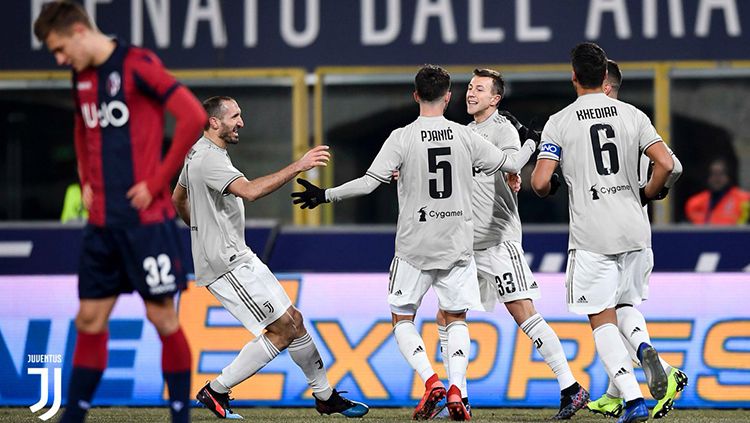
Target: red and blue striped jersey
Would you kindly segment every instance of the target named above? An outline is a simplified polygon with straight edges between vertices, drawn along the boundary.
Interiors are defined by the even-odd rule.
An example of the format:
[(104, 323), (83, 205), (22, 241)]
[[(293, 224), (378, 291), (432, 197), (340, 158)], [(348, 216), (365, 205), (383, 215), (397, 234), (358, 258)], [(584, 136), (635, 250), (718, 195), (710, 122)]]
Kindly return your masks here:
[[(179, 82), (168, 72), (154, 53), (146, 49), (126, 45), (118, 41), (115, 50), (104, 64), (73, 73), (73, 90), (75, 102), (76, 149), (82, 185), (89, 184), (93, 192), (93, 202), (89, 211), (89, 223), (98, 226), (122, 226), (155, 223), (174, 218), (175, 214), (169, 190), (169, 179), (173, 176), (161, 173), (165, 114), (165, 103), (180, 86)], [(153, 200), (147, 209), (140, 211), (132, 207), (126, 193), (135, 183), (148, 180)]]

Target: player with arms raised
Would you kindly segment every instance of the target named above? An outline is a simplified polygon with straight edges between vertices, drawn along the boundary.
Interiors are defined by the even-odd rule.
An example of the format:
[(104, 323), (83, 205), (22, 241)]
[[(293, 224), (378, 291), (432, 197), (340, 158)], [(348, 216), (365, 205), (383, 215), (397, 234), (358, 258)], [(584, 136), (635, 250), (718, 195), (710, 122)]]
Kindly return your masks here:
[(425, 394), (413, 413), (416, 420), (430, 418), (437, 403), (446, 396), (446, 389), (433, 370), (422, 339), (413, 321), (424, 294), (432, 286), (438, 297), (440, 310), (445, 311), (450, 374), (447, 406), (453, 420), (469, 420), (470, 416), (463, 402), (459, 386), (464, 378), (470, 355), (470, 338), (465, 318), (467, 309), (478, 307), (480, 299), (472, 246), (473, 233), (472, 214), (472, 167), (491, 175), (500, 170), (517, 174), (536, 148), (534, 141), (527, 141), (519, 151), (511, 155), (506, 154), (467, 127), (445, 119), (443, 113), (450, 100), (450, 76), (443, 68), (427, 64), (416, 74), (414, 98), (419, 105), (420, 115), (415, 122), (392, 132), (364, 176), (334, 188), (323, 190), (301, 179), (306, 191), (291, 194), (303, 208), (312, 208), (321, 203), (369, 194), (382, 183), (389, 183), (395, 170), (400, 172), (398, 187), (399, 212), (394, 259), (391, 266), (388, 301), (391, 309), (394, 335), (403, 356), (425, 383)]
[[(594, 43), (581, 43), (572, 50), (572, 81), (578, 97), (574, 103), (550, 117), (543, 130), (541, 151), (532, 175), (532, 187), (540, 197), (549, 195), (551, 175), (559, 164), (569, 189), (570, 224), (569, 254), (566, 274), (567, 302), (570, 312), (588, 315), (599, 356), (609, 376), (620, 391), (626, 404), (620, 423), (646, 421), (648, 412), (633, 372), (633, 366), (618, 329), (615, 307), (619, 302), (618, 295), (634, 284), (639, 284), (652, 267), (652, 257), (648, 250), (650, 227), (641, 204), (658, 196), (673, 168), (673, 161), (665, 145), (645, 114), (633, 106), (607, 97), (602, 88), (607, 66), (606, 54)], [(638, 346), (637, 355), (644, 368), (651, 393), (658, 401), (666, 395), (667, 378), (656, 350), (645, 341)], [(643, 151), (654, 163), (653, 174), (645, 187), (639, 189), (638, 160)]]

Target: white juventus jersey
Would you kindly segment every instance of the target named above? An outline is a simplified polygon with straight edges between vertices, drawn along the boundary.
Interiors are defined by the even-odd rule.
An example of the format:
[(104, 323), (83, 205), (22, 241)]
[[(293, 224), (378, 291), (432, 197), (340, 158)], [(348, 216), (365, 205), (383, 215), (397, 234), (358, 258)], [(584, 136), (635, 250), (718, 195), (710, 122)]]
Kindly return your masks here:
[[(520, 243), (522, 235), (518, 206), (517, 194), (512, 191), (505, 180), (505, 175), (502, 171), (490, 176), (478, 171), (473, 172), (474, 188), (472, 198), (474, 225), (474, 250), (480, 250), (485, 249), (506, 241), (514, 241)], [(493, 115), (481, 123), (471, 122), (468, 126), (497, 147), (509, 154), (520, 150), (521, 144), (517, 130), (506, 118), (494, 112)]]
[(580, 249), (602, 254), (614, 254), (646, 248), (650, 242), (650, 225), (639, 200), (639, 162), (642, 152), (661, 139), (647, 116), (632, 105), (610, 98), (602, 93), (580, 95), (575, 102), (559, 112), (551, 116), (543, 130), (541, 152), (537, 158), (559, 160), (564, 178), (569, 188), (570, 235), (569, 249)]
[(191, 244), (197, 286), (207, 286), (242, 263), (250, 263), (255, 255), (245, 243), (245, 223), (244, 204), (242, 199), (225, 191), (233, 181), (244, 175), (233, 166), (226, 150), (217, 146), (203, 136), (192, 148), (186, 158), (178, 183), (187, 189), (190, 208)]
[(395, 130), (385, 142), (366, 174), (382, 183), (389, 183), (393, 170), (399, 170), (398, 190), (399, 212), (396, 238), (395, 255), (421, 270), (448, 269), (459, 263), (467, 261), (473, 254), (472, 193), (472, 176), (473, 166), (490, 175), (502, 169), (519, 167), (526, 163), (533, 152), (533, 142), (529, 142), (515, 155), (510, 157), (467, 127), (440, 117), (421, 117), (406, 127)]

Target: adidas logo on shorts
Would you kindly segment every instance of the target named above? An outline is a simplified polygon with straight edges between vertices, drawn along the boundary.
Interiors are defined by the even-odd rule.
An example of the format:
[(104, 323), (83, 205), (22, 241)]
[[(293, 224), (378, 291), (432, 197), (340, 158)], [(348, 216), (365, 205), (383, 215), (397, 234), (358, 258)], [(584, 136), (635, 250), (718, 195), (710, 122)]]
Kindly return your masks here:
[(454, 357), (465, 357), (465, 356), (462, 350), (460, 349), (459, 349), (451, 356)]
[(533, 289), (538, 288), (537, 282), (535, 281), (534, 280), (530, 286), (530, 289)]
[(578, 298), (577, 303), (580, 304), (587, 304), (588, 302), (585, 296), (582, 296)]
[(617, 377), (625, 375), (631, 373), (623, 367), (616, 373), (614, 377), (616, 378)]
[(399, 296), (402, 295), (402, 291), (401, 290), (397, 290), (394, 294), (395, 296)]
[(419, 353), (420, 353), (424, 352), (424, 348), (420, 345), (414, 350), (413, 355), (413, 356)]
[(633, 330), (630, 335), (631, 337), (638, 332), (642, 332), (642, 329), (636, 326)]

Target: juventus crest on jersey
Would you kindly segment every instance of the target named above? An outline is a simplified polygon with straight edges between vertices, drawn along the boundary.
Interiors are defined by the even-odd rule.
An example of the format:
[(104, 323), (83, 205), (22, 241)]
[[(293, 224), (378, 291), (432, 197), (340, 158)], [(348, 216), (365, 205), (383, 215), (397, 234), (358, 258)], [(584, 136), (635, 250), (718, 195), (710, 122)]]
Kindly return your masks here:
[(632, 105), (610, 98), (602, 93), (580, 95), (576, 101), (550, 118), (543, 130), (541, 150), (538, 159), (559, 160), (563, 176), (569, 188), (570, 226), (569, 248), (585, 250), (602, 254), (614, 254), (646, 248), (650, 237), (650, 227), (639, 200), (639, 157), (649, 146), (662, 140), (647, 116)]

